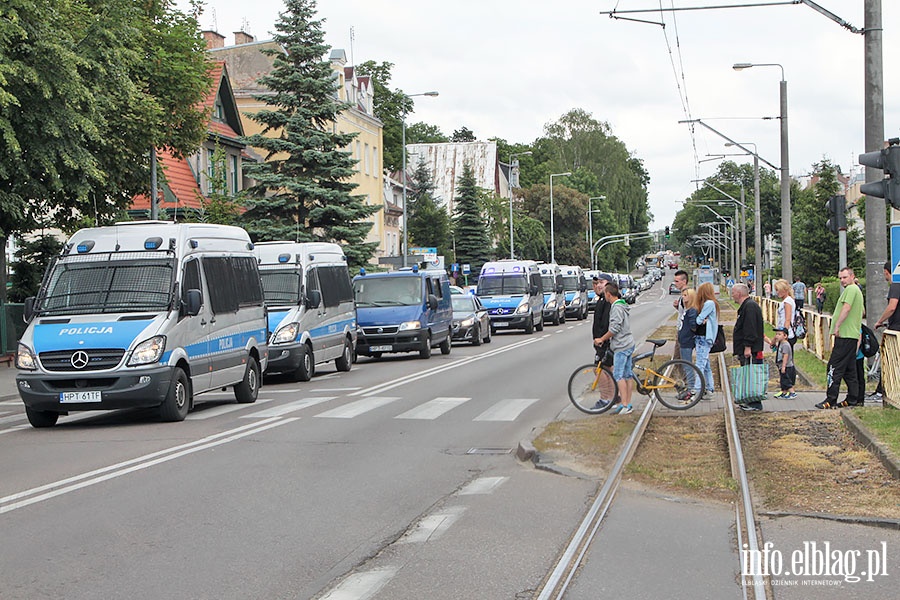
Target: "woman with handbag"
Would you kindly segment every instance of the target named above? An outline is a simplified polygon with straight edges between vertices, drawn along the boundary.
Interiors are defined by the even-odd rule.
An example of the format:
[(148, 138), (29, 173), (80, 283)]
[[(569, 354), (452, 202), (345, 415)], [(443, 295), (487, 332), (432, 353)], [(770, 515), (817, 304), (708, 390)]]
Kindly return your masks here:
[(792, 326), (797, 308), (795, 300), (793, 296), (793, 289), (789, 282), (783, 279), (780, 279), (775, 281), (774, 288), (776, 293), (783, 301), (778, 305), (775, 329), (784, 328), (788, 333), (788, 341), (793, 349), (796, 342), (796, 337), (795, 332)]
[[(696, 320), (697, 325), (695, 331), (696, 366), (703, 375), (706, 383), (706, 389), (705, 394), (708, 400), (714, 393), (714, 385), (709, 354), (717, 336), (719, 307), (715, 297), (715, 292), (711, 283), (707, 282), (702, 284), (698, 288), (694, 305), (698, 312)], [(699, 381), (695, 385), (695, 392), (699, 393)]]

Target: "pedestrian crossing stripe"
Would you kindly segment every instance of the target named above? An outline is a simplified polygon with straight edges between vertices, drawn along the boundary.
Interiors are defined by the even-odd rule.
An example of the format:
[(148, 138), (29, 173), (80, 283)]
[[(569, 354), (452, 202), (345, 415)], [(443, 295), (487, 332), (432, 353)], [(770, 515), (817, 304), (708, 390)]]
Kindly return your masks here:
[(438, 397), (399, 415), (394, 418), (399, 419), (407, 419), (432, 420), (472, 399), (470, 398), (460, 398)]

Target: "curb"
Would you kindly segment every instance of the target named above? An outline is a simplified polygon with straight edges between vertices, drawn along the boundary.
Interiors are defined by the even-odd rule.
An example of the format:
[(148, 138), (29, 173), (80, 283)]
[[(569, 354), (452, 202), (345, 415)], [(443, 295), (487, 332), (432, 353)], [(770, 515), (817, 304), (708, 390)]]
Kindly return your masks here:
[(841, 411), (841, 416), (844, 423), (853, 434), (856, 440), (876, 455), (894, 479), (900, 479), (900, 460), (887, 445), (877, 440), (868, 428), (850, 411)]
[(841, 523), (855, 524), (895, 530), (900, 530), (900, 520), (884, 518), (846, 515), (838, 515), (822, 513), (790, 512), (788, 511), (766, 511), (756, 513), (760, 516), (776, 518), (793, 517), (812, 518), (833, 521)]

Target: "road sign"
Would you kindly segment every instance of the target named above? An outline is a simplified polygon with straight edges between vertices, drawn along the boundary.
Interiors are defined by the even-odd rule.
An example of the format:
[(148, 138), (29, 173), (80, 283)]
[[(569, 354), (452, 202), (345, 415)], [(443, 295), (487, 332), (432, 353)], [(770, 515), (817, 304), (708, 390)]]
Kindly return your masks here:
[(891, 225), (891, 255), (893, 268), (892, 273), (892, 283), (900, 283), (900, 225)]
[(465, 276), (466, 275), (470, 274), (470, 264), (466, 263), (462, 265), (462, 272)]

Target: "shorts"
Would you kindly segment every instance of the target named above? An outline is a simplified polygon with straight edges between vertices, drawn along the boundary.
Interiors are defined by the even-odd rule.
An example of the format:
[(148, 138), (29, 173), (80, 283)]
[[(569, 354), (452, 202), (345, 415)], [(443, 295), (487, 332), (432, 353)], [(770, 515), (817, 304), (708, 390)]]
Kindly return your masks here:
[(634, 347), (623, 350), (614, 352), (613, 359), (613, 376), (614, 380), (618, 381), (630, 379), (633, 375), (633, 355)]

